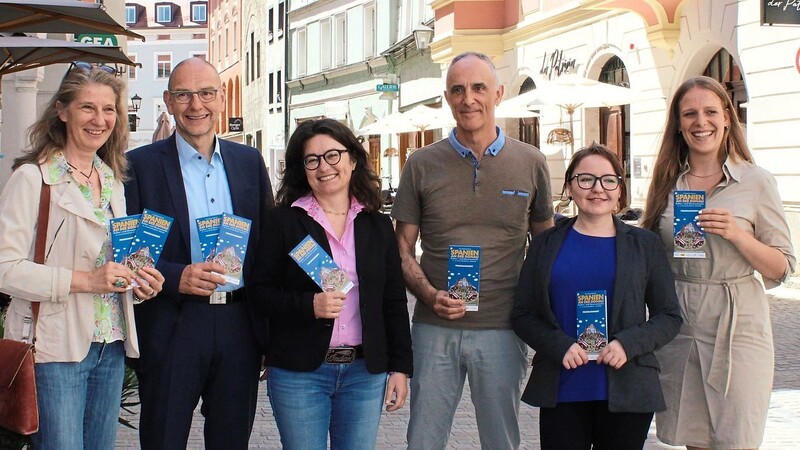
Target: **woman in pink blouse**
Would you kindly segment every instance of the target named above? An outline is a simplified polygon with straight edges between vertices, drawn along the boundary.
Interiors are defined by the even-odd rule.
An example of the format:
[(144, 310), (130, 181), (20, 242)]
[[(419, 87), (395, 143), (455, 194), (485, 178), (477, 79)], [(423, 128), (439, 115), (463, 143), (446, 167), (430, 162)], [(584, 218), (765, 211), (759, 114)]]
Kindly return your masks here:
[[(249, 287), (257, 312), (269, 318), (267, 362), (269, 395), (284, 449), (325, 449), (328, 436), (333, 449), (374, 449), (382, 406), (388, 411), (398, 410), (404, 403), (408, 392), (407, 381), (412, 373), (411, 343), (406, 294), (394, 232), (389, 217), (380, 213), (379, 179), (368, 163), (368, 155), (361, 143), (345, 125), (330, 118), (302, 123), (289, 140), (282, 183), (277, 194), (278, 207), (271, 211), (261, 236), (254, 281)], [(309, 235), (330, 256), (339, 270), (322, 275), (322, 288), (288, 254)], [(353, 285), (348, 290), (330, 279), (348, 280)]]

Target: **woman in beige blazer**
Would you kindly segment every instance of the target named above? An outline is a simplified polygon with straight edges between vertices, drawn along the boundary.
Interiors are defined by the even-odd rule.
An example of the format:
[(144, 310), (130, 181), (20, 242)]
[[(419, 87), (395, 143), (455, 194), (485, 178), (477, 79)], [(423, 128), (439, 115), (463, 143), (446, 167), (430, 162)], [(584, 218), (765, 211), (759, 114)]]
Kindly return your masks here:
[[(32, 437), (36, 449), (110, 449), (114, 447), (125, 356), (138, 357), (138, 351), (132, 301), (149, 299), (161, 290), (164, 278), (157, 270), (149, 268), (133, 273), (123, 265), (113, 262), (109, 232), (109, 219), (127, 214), (122, 181), (126, 167), (124, 152), (128, 137), (125, 86), (111, 68), (75, 63), (69, 69), (60, 87), (30, 131), (31, 149), (14, 161), (14, 170), (0, 197), (0, 290), (12, 296), (5, 325), (5, 338), (29, 342), (35, 333), (37, 382), (40, 428)], [(44, 182), (50, 187), (49, 223), (46, 235), (44, 265), (32, 262), (40, 193)], [(38, 321), (33, 323), (33, 305), (39, 305)], [(135, 279), (139, 287), (128, 288)]]

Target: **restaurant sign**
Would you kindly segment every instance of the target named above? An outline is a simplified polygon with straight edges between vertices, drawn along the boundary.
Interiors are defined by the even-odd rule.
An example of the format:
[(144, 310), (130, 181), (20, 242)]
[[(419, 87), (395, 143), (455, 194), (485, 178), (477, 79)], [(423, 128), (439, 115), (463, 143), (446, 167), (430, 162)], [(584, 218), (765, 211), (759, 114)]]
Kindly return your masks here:
[(769, 25), (800, 25), (800, 0), (761, 0), (761, 12), (762, 24)]

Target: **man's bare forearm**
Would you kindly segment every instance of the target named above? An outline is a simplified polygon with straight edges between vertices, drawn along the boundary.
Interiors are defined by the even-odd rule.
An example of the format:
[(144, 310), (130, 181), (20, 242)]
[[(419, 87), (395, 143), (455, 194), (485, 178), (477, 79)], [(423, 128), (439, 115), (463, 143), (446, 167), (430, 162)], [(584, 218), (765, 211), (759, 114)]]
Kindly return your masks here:
[(427, 306), (432, 309), (437, 290), (431, 284), (424, 273), (420, 265), (416, 260), (415, 256), (413, 254), (409, 255), (401, 255), (402, 261), (402, 269), (405, 282), (408, 289), (418, 300), (423, 302)]

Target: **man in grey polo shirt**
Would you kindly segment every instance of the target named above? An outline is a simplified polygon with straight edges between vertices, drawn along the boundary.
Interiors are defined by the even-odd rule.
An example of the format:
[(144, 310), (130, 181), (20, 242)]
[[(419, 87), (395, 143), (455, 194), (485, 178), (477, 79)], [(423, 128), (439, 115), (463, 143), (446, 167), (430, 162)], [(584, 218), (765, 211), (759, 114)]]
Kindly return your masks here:
[[(397, 234), (406, 284), (417, 298), (412, 327), (415, 373), (411, 381), (411, 413), (408, 431), (409, 449), (437, 450), (445, 448), (466, 375), (469, 379), (482, 448), (515, 449), (520, 443), (518, 416), (521, 383), (526, 371), (527, 348), (511, 329), (509, 318), (519, 273), (522, 266), (527, 230), (535, 234), (553, 225), (550, 180), (545, 158), (536, 148), (506, 137), (495, 123), (494, 109), (502, 99), (503, 89), (490, 58), (484, 54), (468, 52), (454, 58), (447, 73), (445, 97), (456, 120), (456, 129), (445, 139), (417, 151), (408, 159), (402, 174), (392, 213), (397, 222)], [(447, 292), (448, 250), (450, 245), (481, 246), (479, 311), (467, 312), (463, 300), (451, 299)], [(415, 259), (415, 245), (420, 234), (422, 250), (420, 262)]]

